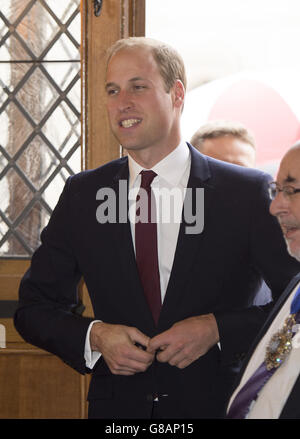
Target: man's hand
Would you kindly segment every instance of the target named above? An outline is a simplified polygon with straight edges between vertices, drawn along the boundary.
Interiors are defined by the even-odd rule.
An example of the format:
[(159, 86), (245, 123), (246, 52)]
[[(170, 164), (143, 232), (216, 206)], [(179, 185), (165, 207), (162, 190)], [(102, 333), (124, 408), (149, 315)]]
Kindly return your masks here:
[[(96, 322), (92, 327), (90, 334), (90, 339), (91, 349), (95, 351), (99, 351), (103, 356), (110, 370), (113, 374), (124, 375), (132, 375), (136, 373), (145, 371), (153, 361), (155, 355), (146, 351), (150, 339), (136, 328), (120, 325), (109, 324), (101, 322)], [(143, 349), (137, 346), (145, 347)]]
[(213, 346), (219, 341), (219, 336), (217, 324), (213, 314), (207, 314), (188, 318), (182, 321), (176, 323), (168, 330), (156, 336), (150, 340), (148, 347), (148, 352), (153, 354), (159, 349), (162, 351), (157, 354), (157, 360), (161, 362), (168, 362), (171, 366), (176, 366), (181, 369), (186, 367), (203, 355)]

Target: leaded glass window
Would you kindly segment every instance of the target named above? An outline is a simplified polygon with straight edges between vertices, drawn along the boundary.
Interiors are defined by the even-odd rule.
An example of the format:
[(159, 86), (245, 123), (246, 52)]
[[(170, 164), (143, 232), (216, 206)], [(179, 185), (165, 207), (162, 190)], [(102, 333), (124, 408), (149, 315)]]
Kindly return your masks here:
[(67, 178), (71, 175), (81, 170), (80, 77), (80, 0), (0, 0), (0, 110), (0, 258), (30, 257), (39, 244), (40, 232), (47, 223)]

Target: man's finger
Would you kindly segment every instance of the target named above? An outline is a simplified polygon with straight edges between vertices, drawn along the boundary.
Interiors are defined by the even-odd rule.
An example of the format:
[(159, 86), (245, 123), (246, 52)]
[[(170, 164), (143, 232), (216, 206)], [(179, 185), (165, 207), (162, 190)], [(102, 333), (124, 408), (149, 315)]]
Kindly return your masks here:
[(139, 347), (143, 348), (143, 350), (147, 350), (148, 345), (150, 341), (150, 338), (134, 327), (128, 327), (128, 333), (133, 343)]
[(178, 361), (180, 361), (184, 358), (181, 352), (181, 348), (176, 348), (172, 345), (168, 345), (170, 346), (164, 346), (164, 350), (159, 350), (156, 356), (157, 360), (161, 362), (169, 362), (172, 366), (174, 362), (174, 364)]
[(164, 351), (168, 346), (170, 344), (169, 335), (169, 330), (168, 330), (152, 338), (149, 342), (147, 351), (154, 354), (155, 353), (160, 350), (160, 351)]

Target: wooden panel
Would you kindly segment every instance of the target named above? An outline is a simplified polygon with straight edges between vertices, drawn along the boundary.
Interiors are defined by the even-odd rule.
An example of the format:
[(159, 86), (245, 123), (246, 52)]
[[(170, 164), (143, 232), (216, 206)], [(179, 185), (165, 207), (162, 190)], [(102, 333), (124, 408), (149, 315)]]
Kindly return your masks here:
[(3, 325), (4, 325), (6, 332), (6, 343), (24, 343), (24, 341), (20, 335), (19, 335), (14, 326), (12, 317), (8, 319), (0, 319), (0, 324)]
[(0, 387), (1, 391), (0, 406), (0, 418), (30, 418), (34, 419), (43, 418), (83, 418), (86, 414), (86, 408), (83, 403), (86, 397), (85, 380), (86, 379), (66, 365), (59, 359), (43, 351), (37, 350), (31, 350), (27, 349), (10, 349), (0, 350)]
[(0, 280), (1, 284), (0, 291), (0, 300), (18, 300), (18, 290), (20, 281), (29, 266), (30, 262), (29, 260), (0, 260)]
[(128, 16), (128, 35), (125, 36), (145, 36), (145, 0), (129, 0), (129, 8), (127, 16)]
[(6, 332), (6, 343), (22, 343), (23, 340), (16, 330), (13, 324), (13, 311), (15, 307), (12, 302), (10, 315), (3, 315), (3, 309), (6, 305), (3, 301), (18, 301), (18, 293), (20, 281), (29, 266), (30, 262), (29, 260), (0, 260), (0, 314), (2, 318), (0, 318), (0, 324), (4, 325)]

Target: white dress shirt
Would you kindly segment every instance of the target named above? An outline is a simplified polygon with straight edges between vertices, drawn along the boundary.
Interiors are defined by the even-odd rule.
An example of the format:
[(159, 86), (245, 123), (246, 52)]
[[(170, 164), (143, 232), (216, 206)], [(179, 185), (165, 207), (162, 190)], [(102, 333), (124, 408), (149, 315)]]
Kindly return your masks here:
[[(261, 390), (256, 401), (252, 403), (246, 419), (278, 419), (282, 410), (300, 372), (300, 332), (297, 332), (292, 341), (292, 350), (281, 366), (275, 372)], [(228, 410), (234, 398), (241, 388), (249, 379), (264, 360), (266, 349), (273, 335), (282, 328), (285, 320), (290, 313), (290, 306), (296, 292), (300, 284), (300, 282), (291, 293), (272, 323), (265, 335), (257, 346), (245, 371), (240, 384), (232, 396), (228, 406)]]
[[(190, 152), (186, 142), (181, 141), (177, 148), (157, 164), (150, 169), (157, 174), (151, 185), (156, 201), (157, 221), (158, 253), (158, 258), (160, 278), (162, 303), (164, 299), (173, 263), (177, 242), (185, 193), (190, 173), (191, 161)], [(140, 172), (144, 169), (128, 155), (129, 173), (129, 212), (135, 212), (135, 201), (141, 182)], [(89, 338), (91, 327), (97, 321), (93, 321), (90, 325), (87, 332), (84, 355), (87, 367), (92, 369), (101, 355), (99, 352), (91, 351)], [(176, 195), (176, 203), (172, 204), (167, 196), (161, 196), (173, 190), (177, 195), (181, 193), (181, 197)], [(131, 230), (134, 247), (135, 249), (135, 218), (133, 214), (131, 220)]]

